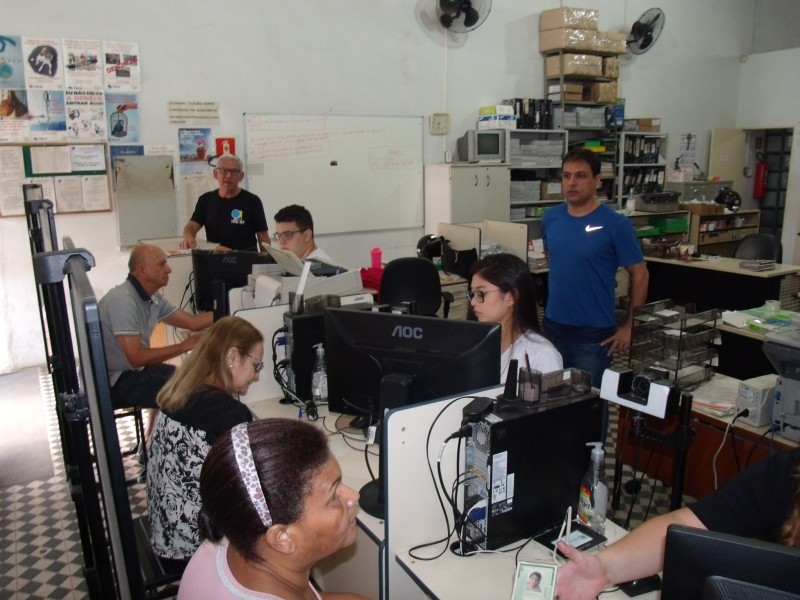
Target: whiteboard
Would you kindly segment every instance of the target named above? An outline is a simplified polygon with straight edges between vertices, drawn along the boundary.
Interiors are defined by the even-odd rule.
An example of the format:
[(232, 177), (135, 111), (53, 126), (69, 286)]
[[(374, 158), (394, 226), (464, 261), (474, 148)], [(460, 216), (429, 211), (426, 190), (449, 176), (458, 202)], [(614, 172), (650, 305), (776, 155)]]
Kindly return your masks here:
[(423, 227), (423, 117), (360, 116), (321, 116), (245, 114), (245, 136), (247, 188), (262, 199), (269, 224), (279, 208), (292, 204), (301, 204), (311, 212), (317, 234), (339, 233)]

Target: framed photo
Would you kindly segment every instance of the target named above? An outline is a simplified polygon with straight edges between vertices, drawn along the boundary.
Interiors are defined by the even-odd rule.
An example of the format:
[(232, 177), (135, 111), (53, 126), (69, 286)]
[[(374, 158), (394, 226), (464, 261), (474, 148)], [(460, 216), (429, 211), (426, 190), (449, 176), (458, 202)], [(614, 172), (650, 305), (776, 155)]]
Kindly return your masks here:
[(557, 565), (553, 563), (541, 562), (530, 562), (522, 561), (517, 564), (511, 600), (553, 600), (556, 579)]

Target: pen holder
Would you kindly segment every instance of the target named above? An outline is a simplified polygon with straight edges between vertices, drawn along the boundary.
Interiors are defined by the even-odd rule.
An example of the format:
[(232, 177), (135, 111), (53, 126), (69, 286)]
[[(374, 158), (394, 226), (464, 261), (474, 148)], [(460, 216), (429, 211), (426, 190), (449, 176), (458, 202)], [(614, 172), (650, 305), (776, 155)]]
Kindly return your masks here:
[(529, 369), (524, 367), (519, 369), (518, 382), (518, 399), (525, 403), (533, 403), (540, 401), (540, 396), (542, 381), (542, 373), (534, 369)]

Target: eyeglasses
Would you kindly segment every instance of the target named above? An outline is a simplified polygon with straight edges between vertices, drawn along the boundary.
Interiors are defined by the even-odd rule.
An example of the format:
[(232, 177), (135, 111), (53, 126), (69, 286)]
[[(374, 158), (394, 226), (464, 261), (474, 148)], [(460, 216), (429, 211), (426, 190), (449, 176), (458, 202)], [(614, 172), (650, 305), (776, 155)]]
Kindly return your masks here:
[(263, 368), (265, 363), (263, 361), (259, 361), (254, 357), (246, 352), (242, 351), (240, 352), (253, 360), (254, 370), (256, 374), (260, 373)]
[(282, 232), (277, 232), (272, 236), (275, 241), (281, 241), (281, 239), (290, 240), (295, 234), (304, 232), (307, 229), (303, 229), (299, 230)]
[(503, 290), (497, 289), (493, 290), (484, 291), (476, 290), (468, 290), (464, 293), (470, 302), (474, 299), (479, 303), (483, 303), (486, 295), (490, 293), (496, 292), (500, 292)]
[(232, 168), (216, 167), (215, 170), (218, 173), (222, 174), (223, 176), (228, 174), (233, 175), (238, 175), (242, 173), (242, 170), (237, 168)]

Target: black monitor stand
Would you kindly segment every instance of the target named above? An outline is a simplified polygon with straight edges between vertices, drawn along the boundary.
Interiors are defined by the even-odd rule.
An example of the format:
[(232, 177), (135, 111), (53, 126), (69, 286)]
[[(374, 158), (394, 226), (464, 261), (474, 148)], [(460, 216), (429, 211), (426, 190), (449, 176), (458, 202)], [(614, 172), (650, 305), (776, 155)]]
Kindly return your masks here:
[(380, 386), (380, 395), (378, 404), (379, 410), (376, 421), (378, 424), (375, 438), (379, 445), (379, 458), (378, 477), (364, 485), (360, 490), (359, 504), (362, 510), (374, 517), (380, 519), (385, 519), (384, 474), (387, 448), (388, 446), (383, 425), (385, 415), (389, 410), (408, 405), (410, 401), (410, 390), (414, 379), (413, 375), (398, 373), (389, 373), (382, 378)]

